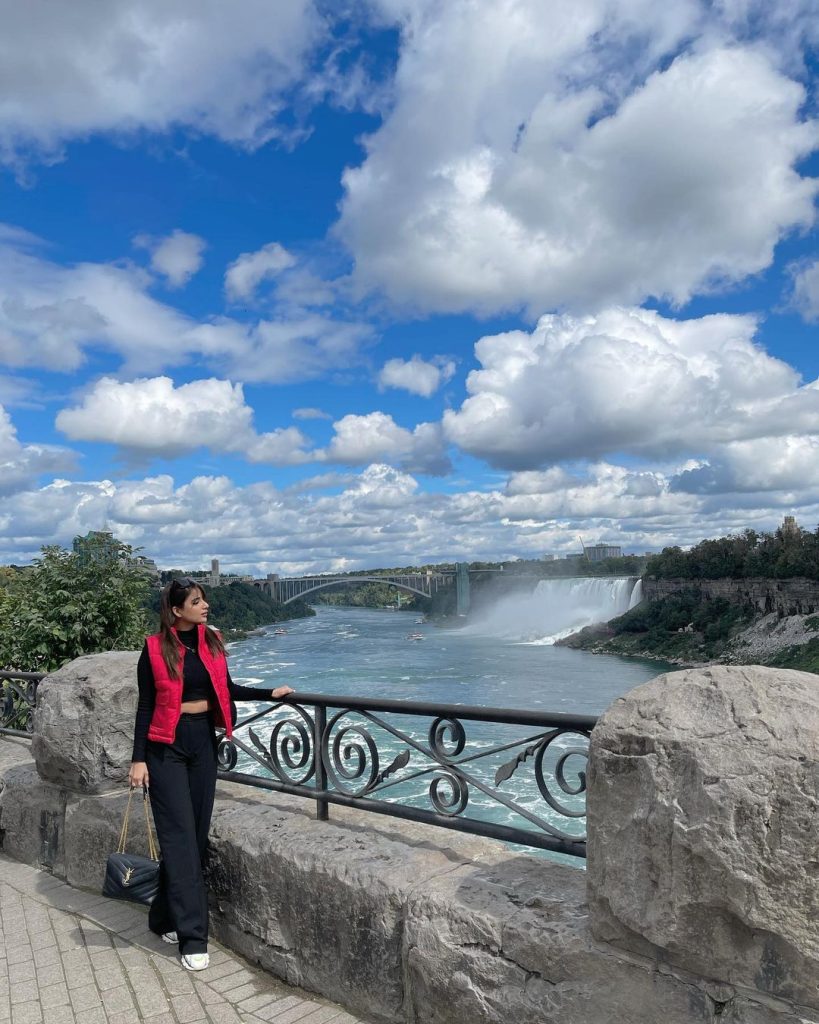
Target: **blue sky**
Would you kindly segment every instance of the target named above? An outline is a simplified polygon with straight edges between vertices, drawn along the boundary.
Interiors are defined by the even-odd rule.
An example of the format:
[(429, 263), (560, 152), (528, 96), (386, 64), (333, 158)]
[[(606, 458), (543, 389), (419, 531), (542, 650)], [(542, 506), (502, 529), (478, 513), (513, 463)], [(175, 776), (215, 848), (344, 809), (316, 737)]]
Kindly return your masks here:
[(0, 562), (28, 562), (41, 547), (105, 525), (165, 565), (203, 566), (214, 556), (235, 571), (322, 571), (460, 558), (486, 559), (574, 552), (578, 534), (640, 552), (750, 527), (770, 529), (791, 513), (812, 530), (819, 520), (819, 250), (816, 223), (819, 129), (816, 117), (817, 0), (697, 2), (517, 0), (378, 0), (349, 6), (312, 0), (211, 2), (114, 0), (104, 8), (79, 0), (45, 22), (29, 4), (11, 14), (0, 48), (7, 79), (0, 119)]

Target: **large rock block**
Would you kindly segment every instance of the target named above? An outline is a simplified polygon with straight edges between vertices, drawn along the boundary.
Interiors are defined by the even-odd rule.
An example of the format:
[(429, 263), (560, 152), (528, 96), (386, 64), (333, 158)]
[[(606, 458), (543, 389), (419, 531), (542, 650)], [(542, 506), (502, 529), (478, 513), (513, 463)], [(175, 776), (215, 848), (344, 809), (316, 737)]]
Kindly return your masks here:
[(9, 856), (33, 866), (45, 868), (60, 876), (64, 876), (65, 860), (65, 810), (68, 794), (66, 790), (42, 780), (39, 776), (33, 763), (30, 761), (2, 768), (0, 783), (0, 849)]
[(32, 753), (41, 777), (75, 791), (98, 793), (126, 783), (130, 763), (137, 693), (136, 670), (138, 652), (108, 652), (78, 658), (44, 679), (38, 688), (32, 745)]
[(213, 847), (211, 882), (213, 933), (234, 949), (293, 984), (324, 993), (335, 992), (335, 998), (352, 1011), (374, 1020), (402, 1020), (404, 996), (402, 957), (403, 907), (410, 888), (452, 868), (452, 862), (443, 851), (420, 846), (414, 847), (365, 825), (356, 829), (312, 820), (307, 814), (246, 797), (240, 801), (218, 799), (210, 836)]
[(658, 975), (655, 962), (620, 955), (593, 942), (583, 899), (584, 879), (581, 872), (530, 856), (509, 857), (493, 866), (463, 866), (418, 888), (409, 901), (405, 932), (411, 1012), (408, 1019), (434, 1024), (627, 1024), (713, 1024), (714, 1002), (697, 980)]
[(811, 674), (766, 668), (717, 666), (665, 674), (621, 698), (602, 716), (592, 736), (589, 778), (588, 894), (595, 936), (623, 948), (659, 957), (683, 969), (816, 1008), (819, 997), (819, 678)]

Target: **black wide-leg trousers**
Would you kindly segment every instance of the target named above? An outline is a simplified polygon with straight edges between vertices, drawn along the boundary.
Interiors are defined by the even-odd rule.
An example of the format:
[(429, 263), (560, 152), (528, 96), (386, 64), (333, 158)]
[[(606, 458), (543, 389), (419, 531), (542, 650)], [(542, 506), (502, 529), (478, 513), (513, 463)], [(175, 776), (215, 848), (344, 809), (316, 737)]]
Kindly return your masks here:
[(214, 726), (211, 711), (198, 714), (183, 714), (179, 720), (173, 745), (148, 740), (146, 752), (152, 810), (162, 857), (159, 891), (149, 910), (149, 928), (158, 934), (176, 930), (181, 954), (206, 953), (208, 936), (208, 901), (203, 869), (214, 800), (217, 768)]

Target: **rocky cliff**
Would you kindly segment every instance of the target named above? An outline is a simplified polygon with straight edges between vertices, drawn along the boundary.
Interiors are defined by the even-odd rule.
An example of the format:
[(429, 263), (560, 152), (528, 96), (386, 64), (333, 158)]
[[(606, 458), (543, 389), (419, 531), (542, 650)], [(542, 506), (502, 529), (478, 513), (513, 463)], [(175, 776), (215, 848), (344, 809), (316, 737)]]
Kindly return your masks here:
[(731, 579), (655, 579), (646, 576), (643, 580), (643, 595), (645, 600), (656, 600), (671, 596), (687, 590), (698, 590), (707, 598), (722, 597), (731, 603), (753, 605), (760, 614), (778, 613), (786, 616), (815, 614), (819, 609), (819, 581), (800, 578), (779, 580), (763, 578)]

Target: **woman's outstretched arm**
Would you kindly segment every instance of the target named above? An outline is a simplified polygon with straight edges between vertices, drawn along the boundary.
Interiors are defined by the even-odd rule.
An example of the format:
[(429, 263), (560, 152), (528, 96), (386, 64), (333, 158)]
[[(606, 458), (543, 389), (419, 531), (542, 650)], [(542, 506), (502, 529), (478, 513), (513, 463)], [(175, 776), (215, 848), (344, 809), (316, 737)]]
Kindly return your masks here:
[(280, 700), (295, 691), (291, 686), (285, 685), (269, 690), (245, 686), (235, 683), (232, 679), (228, 670), (227, 676), (228, 690), (233, 701), (258, 701), (267, 699)]

